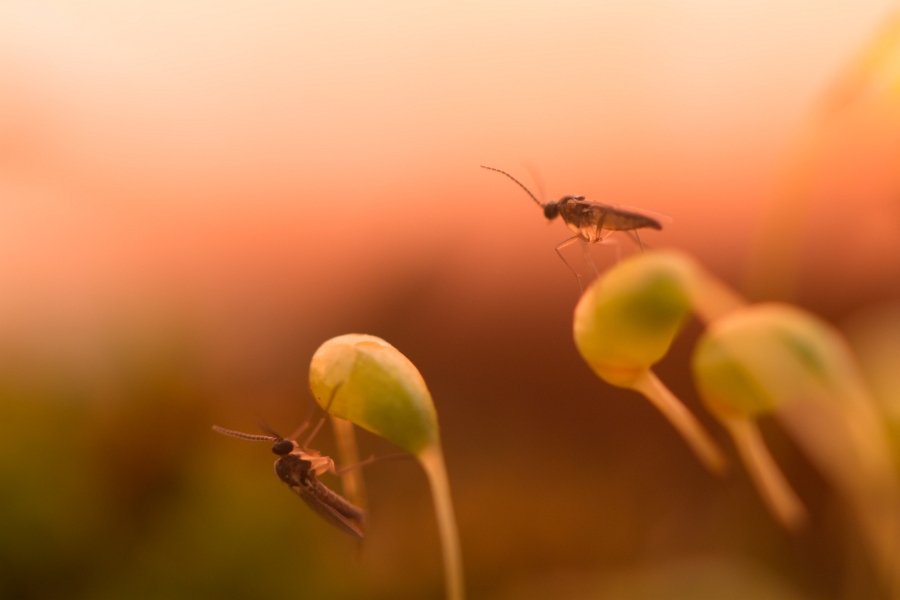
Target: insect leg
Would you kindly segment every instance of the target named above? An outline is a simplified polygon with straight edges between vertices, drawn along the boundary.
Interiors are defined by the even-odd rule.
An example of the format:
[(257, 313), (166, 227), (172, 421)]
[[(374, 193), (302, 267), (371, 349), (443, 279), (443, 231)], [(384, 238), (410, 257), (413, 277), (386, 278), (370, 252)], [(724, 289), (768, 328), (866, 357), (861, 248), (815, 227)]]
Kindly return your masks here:
[(592, 256), (590, 252), (590, 247), (589, 243), (581, 237), (581, 244), (585, 260), (592, 270), (595, 277), (599, 277), (599, 273), (593, 260)]
[(310, 423), (310, 418), (307, 418), (304, 423), (303, 423), (292, 433), (290, 437), (286, 438), (290, 440), (295, 441), (297, 437), (305, 431), (308, 427)]
[[(602, 212), (596, 224), (596, 230), (600, 238), (594, 242), (603, 243), (610, 235), (611, 231), (608, 230), (604, 236), (603, 231), (603, 226), (607, 218), (608, 214), (607, 212)], [(599, 277), (598, 271), (589, 252), (589, 250), (586, 245), (584, 248), (585, 257), (588, 263), (594, 272), (595, 277)], [(617, 263), (618, 261), (618, 246), (617, 248)]]
[(389, 460), (401, 458), (409, 458), (412, 456), (407, 453), (392, 453), (394, 454), (385, 455), (377, 457), (373, 455), (355, 464), (337, 468), (331, 471), (334, 475), (340, 476), (346, 473), (382, 460)]
[(303, 450), (309, 448), (309, 445), (318, 433), (324, 424), (326, 417), (323, 416), (316, 425), (313, 429), (308, 437), (304, 441), (300, 446)]
[(377, 458), (373, 455), (353, 465), (349, 465), (338, 468), (333, 468), (332, 473), (337, 476), (340, 476), (346, 473), (363, 467), (373, 463)]
[(642, 252), (646, 251), (645, 250), (638, 232), (636, 229), (631, 230), (626, 230), (626, 233), (635, 240), (638, 244)]
[(557, 253), (563, 261), (572, 271), (576, 278), (581, 293), (583, 293), (583, 289), (580, 278), (576, 270), (572, 266), (565, 258), (561, 252), (561, 249), (571, 244), (574, 240), (580, 239), (580, 235), (575, 235), (559, 244), (555, 249)]

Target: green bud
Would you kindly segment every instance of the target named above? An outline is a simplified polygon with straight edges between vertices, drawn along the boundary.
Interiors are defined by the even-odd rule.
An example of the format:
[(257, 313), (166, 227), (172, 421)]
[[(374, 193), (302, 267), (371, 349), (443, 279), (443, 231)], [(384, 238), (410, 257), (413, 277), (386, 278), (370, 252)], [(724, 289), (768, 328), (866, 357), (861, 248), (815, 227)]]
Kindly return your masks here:
[(712, 412), (722, 418), (748, 418), (771, 412), (790, 400), (823, 396), (838, 398), (849, 394), (853, 378), (849, 355), (839, 335), (832, 327), (802, 310), (783, 304), (770, 303), (751, 306), (734, 312), (712, 323), (696, 346), (692, 362), (694, 377), (701, 397)]
[(659, 251), (633, 256), (617, 264), (591, 285), (581, 298), (576, 308), (573, 327), (575, 343), (581, 355), (598, 376), (616, 386), (629, 387), (645, 372), (665, 355), (691, 311), (691, 283), (695, 278), (695, 266), (692, 260), (680, 253)]
[(401, 353), (382, 339), (370, 335), (350, 334), (334, 338), (321, 345), (314, 355), (310, 367), (310, 386), (316, 400), (329, 414), (349, 421), (388, 440), (416, 457), (426, 473), (432, 493), (443, 556), (448, 600), (464, 600), (465, 592), (461, 548), (451, 499), (449, 482), (440, 442), (436, 411), (424, 380), (414, 365)]
[(322, 344), (313, 356), (310, 368), (310, 387), (318, 403), (332, 415), (349, 421), (384, 438), (414, 455), (418, 455), (426, 448), (440, 445), (437, 417), (431, 396), (423, 378), (414, 365), (400, 352), (382, 339), (370, 335), (349, 334), (334, 338)]
[[(885, 582), (896, 583), (896, 533), (900, 518), (900, 492), (884, 421), (862, 380), (849, 346), (834, 327), (793, 306), (773, 303), (752, 306), (732, 312), (712, 324), (696, 347), (692, 363), (695, 381), (701, 397), (711, 411), (735, 434), (735, 425), (752, 424), (755, 416), (771, 412), (824, 476), (838, 490), (855, 514), (868, 550)], [(774, 478), (759, 468), (758, 484), (764, 496), (774, 500), (778, 488), (787, 487), (783, 482), (770, 485)], [(753, 457), (742, 450), (749, 469), (753, 471)], [(777, 503), (772, 502), (775, 511), (779, 512)]]

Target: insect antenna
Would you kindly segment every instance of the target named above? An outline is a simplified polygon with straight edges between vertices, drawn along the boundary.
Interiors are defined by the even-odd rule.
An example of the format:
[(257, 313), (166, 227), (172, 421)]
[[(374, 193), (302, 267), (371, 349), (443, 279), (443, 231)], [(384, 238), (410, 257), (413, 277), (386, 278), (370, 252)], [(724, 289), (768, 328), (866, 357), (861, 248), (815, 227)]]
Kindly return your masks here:
[(584, 294), (584, 289), (581, 282), (581, 278), (577, 271), (565, 257), (562, 253), (561, 250), (575, 241), (579, 239), (578, 234), (567, 239), (558, 245), (555, 250), (558, 255), (574, 274), (579, 287), (580, 293)]
[(544, 204), (523, 184), (511, 175), (504, 171), (496, 168), (480, 165), (482, 168), (500, 173), (507, 176), (527, 192), (538, 205), (543, 208)]
[(264, 435), (256, 435), (225, 429), (215, 425), (211, 428), (218, 433), (252, 441), (274, 441), (280, 438)]

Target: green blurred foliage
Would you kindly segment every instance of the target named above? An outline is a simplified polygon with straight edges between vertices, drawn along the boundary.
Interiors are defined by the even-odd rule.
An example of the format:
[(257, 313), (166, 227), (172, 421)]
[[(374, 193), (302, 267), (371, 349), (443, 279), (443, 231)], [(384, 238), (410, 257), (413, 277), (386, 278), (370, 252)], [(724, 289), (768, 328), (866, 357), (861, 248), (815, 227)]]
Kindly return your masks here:
[(4, 356), (0, 370), (0, 598), (156, 598), (249, 598), (307, 594), (311, 597), (350, 598), (360, 595), (356, 582), (328, 561), (336, 554), (347, 554), (346, 540), (335, 538), (274, 475), (269, 447), (220, 438), (210, 431), (212, 399), (205, 386), (203, 372), (185, 340), (139, 340), (111, 346), (102, 372), (87, 376), (41, 360)]

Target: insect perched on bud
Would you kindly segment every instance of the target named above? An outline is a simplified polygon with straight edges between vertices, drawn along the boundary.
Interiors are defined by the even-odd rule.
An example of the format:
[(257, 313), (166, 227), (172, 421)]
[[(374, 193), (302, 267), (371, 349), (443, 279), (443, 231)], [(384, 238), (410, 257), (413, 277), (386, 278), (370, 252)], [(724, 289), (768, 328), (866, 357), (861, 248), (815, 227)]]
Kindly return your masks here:
[[(643, 228), (661, 230), (662, 226), (658, 220), (638, 212), (588, 200), (583, 196), (568, 195), (555, 202), (542, 203), (527, 187), (507, 172), (495, 168), (482, 165), (482, 168), (500, 173), (508, 177), (522, 188), (543, 210), (545, 217), (552, 222), (558, 215), (575, 235), (565, 240), (556, 247), (556, 252), (573, 272), (581, 289), (581, 282), (577, 272), (561, 253), (561, 249), (578, 240), (585, 244), (601, 242), (613, 232), (622, 231), (633, 237), (643, 251), (643, 244), (637, 230)], [(585, 257), (596, 273), (596, 270), (585, 246)]]
[[(222, 434), (254, 441), (273, 441), (272, 452), (280, 457), (273, 463), (277, 476), (305, 501), (310, 507), (327, 521), (342, 531), (361, 539), (364, 534), (366, 515), (364, 510), (354, 505), (318, 480), (318, 476), (326, 472), (336, 475), (372, 462), (374, 458), (370, 458), (358, 464), (336, 470), (333, 460), (308, 447), (324, 423), (324, 416), (303, 443), (299, 445), (295, 440), (309, 426), (309, 419), (288, 438), (283, 438), (270, 430), (271, 435), (254, 435), (213, 426), (214, 431)], [(332, 401), (338, 388), (332, 394)]]

